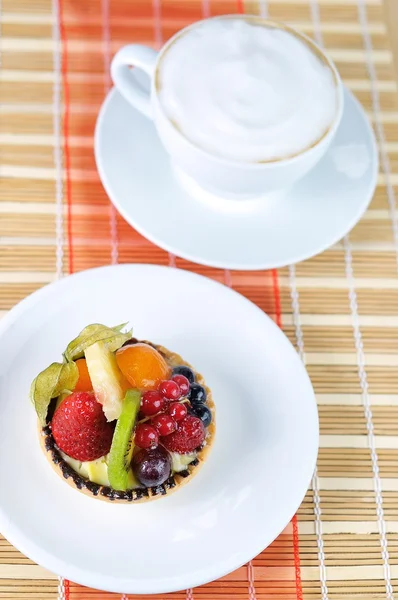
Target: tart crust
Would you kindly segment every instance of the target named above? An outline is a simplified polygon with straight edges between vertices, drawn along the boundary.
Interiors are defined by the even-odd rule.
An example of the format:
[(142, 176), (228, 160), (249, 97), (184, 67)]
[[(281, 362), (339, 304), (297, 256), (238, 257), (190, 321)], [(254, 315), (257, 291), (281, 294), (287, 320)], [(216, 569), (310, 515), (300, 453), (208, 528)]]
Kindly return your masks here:
[(206, 460), (214, 441), (216, 428), (215, 421), (215, 407), (211, 391), (206, 384), (202, 375), (196, 372), (190, 364), (185, 361), (177, 354), (159, 345), (144, 341), (159, 351), (164, 357), (170, 366), (184, 365), (188, 366), (194, 371), (197, 382), (205, 388), (207, 395), (206, 403), (212, 414), (212, 421), (208, 428), (204, 445), (197, 450), (197, 458), (187, 466), (185, 470), (171, 475), (167, 481), (161, 485), (150, 488), (141, 488), (124, 492), (116, 491), (108, 487), (93, 483), (76, 472), (63, 458), (53, 439), (50, 424), (43, 428), (38, 421), (40, 445), (49, 462), (58, 475), (71, 486), (86, 495), (106, 502), (123, 503), (143, 503), (169, 495), (191, 480), (197, 473)]

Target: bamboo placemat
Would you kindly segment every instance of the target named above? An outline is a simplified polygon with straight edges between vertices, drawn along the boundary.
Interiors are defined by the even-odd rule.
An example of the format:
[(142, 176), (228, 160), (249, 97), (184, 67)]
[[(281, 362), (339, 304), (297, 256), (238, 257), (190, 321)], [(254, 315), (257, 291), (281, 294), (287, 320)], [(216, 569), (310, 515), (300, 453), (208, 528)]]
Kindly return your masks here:
[[(398, 188), (398, 97), (388, 36), (381, 0), (282, 0), (242, 2), (229, 0), (1, 0), (0, 145), (0, 316), (27, 294), (69, 272), (115, 262), (145, 262), (174, 265), (223, 281), (252, 300), (275, 318), (298, 349), (312, 378), (318, 401), (322, 442), (312, 487), (292, 523), (280, 537), (254, 561), (224, 579), (168, 598), (193, 600), (282, 600), (359, 598), (392, 599), (398, 588), (398, 217), (395, 198)], [(312, 36), (329, 50), (344, 80), (363, 105), (374, 126), (379, 143), (381, 167), (376, 193), (367, 213), (349, 237), (321, 255), (299, 265), (274, 272), (231, 272), (196, 266), (155, 247), (130, 228), (113, 209), (99, 181), (93, 155), (93, 130), (100, 105), (110, 85), (109, 62), (114, 52), (126, 42), (139, 41), (158, 46), (179, 28), (200, 17), (243, 10), (285, 20)], [(0, 599), (99, 600), (122, 597), (88, 589), (60, 579), (28, 560), (0, 536)]]

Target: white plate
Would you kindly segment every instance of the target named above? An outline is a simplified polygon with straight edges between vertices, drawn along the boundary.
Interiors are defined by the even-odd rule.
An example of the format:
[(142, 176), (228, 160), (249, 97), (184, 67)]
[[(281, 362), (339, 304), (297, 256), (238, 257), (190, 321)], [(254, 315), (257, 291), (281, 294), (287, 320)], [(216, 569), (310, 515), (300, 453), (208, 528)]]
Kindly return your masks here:
[(103, 105), (98, 119), (95, 138), (96, 161), (103, 184), (111, 200), (126, 220), (149, 240), (176, 255), (195, 262), (216, 267), (249, 270), (281, 267), (306, 259), (324, 250), (341, 239), (358, 221), (368, 206), (375, 188), (378, 166), (377, 150), (373, 133), (361, 107), (349, 92), (345, 91), (345, 109), (341, 124), (331, 147), (323, 159), (309, 174), (290, 189), (268, 195), (265, 199), (243, 202), (197, 198), (189, 195), (178, 183), (152, 123), (128, 104), (116, 90), (112, 90)]
[[(25, 554), (48, 569), (84, 585), (124, 593), (163, 593), (202, 584), (230, 572), (256, 555), (282, 531), (302, 501), (314, 469), (318, 444), (318, 419), (313, 391), (304, 367), (286, 337), (262, 311), (239, 294), (214, 281), (180, 270), (144, 265), (127, 265), (84, 271), (46, 287), (27, 298), (0, 322), (0, 531)], [(217, 411), (217, 437), (208, 461), (190, 483), (169, 497), (141, 505), (113, 505), (86, 496), (64, 483), (53, 471), (38, 444), (35, 412), (28, 399), (30, 382), (36, 374), (54, 360), (59, 360), (67, 343), (88, 323), (101, 322), (111, 325), (130, 320), (136, 336), (158, 342), (178, 352), (203, 373), (214, 394)]]

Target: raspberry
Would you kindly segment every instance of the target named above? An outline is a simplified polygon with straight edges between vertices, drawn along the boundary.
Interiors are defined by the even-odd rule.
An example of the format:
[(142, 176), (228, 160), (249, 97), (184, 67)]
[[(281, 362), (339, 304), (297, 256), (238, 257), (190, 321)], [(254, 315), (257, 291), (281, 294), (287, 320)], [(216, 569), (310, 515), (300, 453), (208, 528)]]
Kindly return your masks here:
[(111, 446), (114, 430), (114, 423), (108, 422), (103, 412), (101, 404), (97, 402), (94, 394), (87, 392), (74, 392), (63, 401), (55, 412), (51, 423), (53, 436), (58, 448), (72, 458), (82, 462), (95, 460), (107, 454)]
[(205, 438), (205, 427), (200, 419), (192, 415), (188, 415), (183, 420), (179, 422), (177, 430), (166, 437), (161, 438), (161, 442), (166, 449), (172, 452), (176, 452), (182, 454), (193, 451), (201, 445)]

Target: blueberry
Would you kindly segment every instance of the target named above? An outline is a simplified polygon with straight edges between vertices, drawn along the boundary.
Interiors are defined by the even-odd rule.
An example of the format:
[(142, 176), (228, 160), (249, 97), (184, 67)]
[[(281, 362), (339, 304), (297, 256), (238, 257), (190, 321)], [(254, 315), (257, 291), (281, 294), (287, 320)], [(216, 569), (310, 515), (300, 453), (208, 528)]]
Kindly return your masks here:
[(181, 374), (182, 375), (186, 377), (191, 384), (195, 382), (195, 376), (192, 370), (188, 367), (184, 365), (180, 366), (177, 366), (173, 368), (173, 375)]
[(205, 427), (209, 426), (212, 420), (212, 415), (210, 410), (206, 406), (202, 404), (198, 404), (192, 408), (190, 412), (194, 415), (201, 419), (202, 422)]
[(205, 390), (200, 384), (194, 383), (191, 386), (188, 396), (189, 399), (192, 405), (195, 406), (199, 404), (202, 404), (206, 402), (207, 395)]

